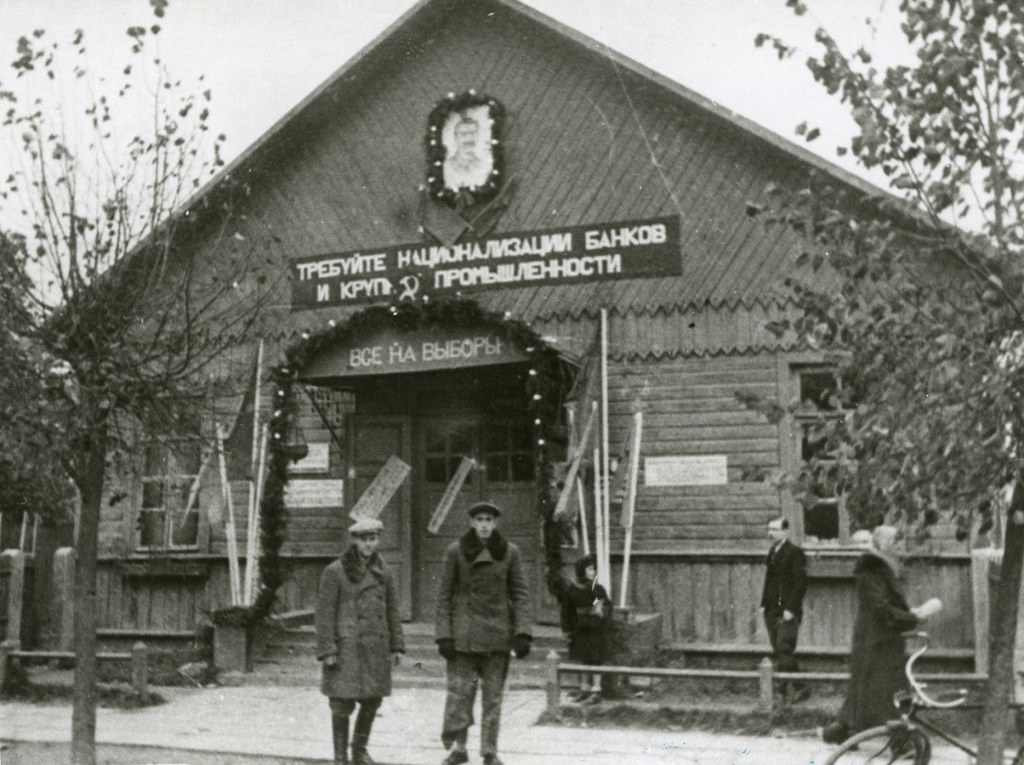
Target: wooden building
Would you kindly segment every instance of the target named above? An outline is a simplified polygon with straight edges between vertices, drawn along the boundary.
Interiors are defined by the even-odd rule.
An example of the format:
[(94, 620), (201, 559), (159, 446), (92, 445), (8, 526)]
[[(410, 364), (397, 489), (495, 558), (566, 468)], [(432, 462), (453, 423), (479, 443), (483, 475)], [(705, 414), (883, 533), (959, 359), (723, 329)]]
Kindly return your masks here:
[[(804, 444), (799, 416), (773, 425), (738, 401), (738, 391), (810, 401), (831, 379), (820, 358), (779, 341), (765, 325), (794, 311), (782, 282), (793, 273), (792, 240), (783, 228), (769, 230), (746, 213), (769, 184), (799, 184), (810, 171), (865, 192), (864, 183), (698, 95), (511, 0), (425, 0), (344, 66), (228, 167), (223, 175), (246, 186), (239, 237), (272, 236), (281, 289), (259, 326), (267, 366), (283, 362), (285, 350), (344, 326), (357, 327), (343, 342), (321, 347), (298, 376), (302, 386), (300, 436), (310, 449), (288, 482), (288, 536), (282, 551), (287, 574), (277, 607), (285, 612), (312, 607), (319, 571), (343, 546), (348, 511), (390, 456), (412, 468), (386, 509), (383, 548), (399, 573), (404, 619), (429, 621), (440, 551), (465, 528), (464, 507), (486, 497), (504, 507), (503, 526), (525, 551), (541, 619), (550, 617), (536, 504), (538, 434), (530, 403), (531, 352), (514, 339), (531, 333), (563, 361), (556, 410), (569, 412), (574, 372), (591, 358), (601, 310), (608, 311), (610, 445), (618, 452), (636, 407), (645, 413), (628, 600), (638, 610), (661, 612), (666, 643), (705, 652), (765, 650), (757, 612), (769, 519), (783, 513), (811, 555), (811, 581), (801, 645), (825, 653), (842, 653), (850, 641), (853, 560), (839, 498), (826, 496), (807, 510), (766, 478), (799, 467)], [(207, 472), (197, 505), (183, 517), (179, 486), (199, 473), (199, 448), (173, 467), (156, 451), (128, 481), (130, 501), (104, 507), (99, 616), (105, 629), (187, 634), (228, 600), (227, 537), (215, 469)], [(949, 607), (933, 629), (937, 647), (966, 656), (973, 646), (968, 551), (938, 549), (910, 565), (910, 593), (941, 596)], [(382, 321), (359, 323), (370, 311), (427, 301), (492, 317), (481, 326), (423, 324), (410, 332)], [(477, 462), (437, 535), (426, 526), (463, 456)], [(541, 454), (552, 463), (565, 460), (567, 445), (557, 443), (568, 422), (549, 422)], [(240, 394), (257, 337), (232, 360)], [(611, 537), (617, 592), (623, 538), (617, 526)], [(264, 372), (261, 404), (269, 416), (276, 392)], [(216, 180), (195, 202), (195, 211), (223, 188)], [(465, 168), (448, 164), (464, 148), (471, 153)], [(247, 530), (240, 516), (235, 535), (243, 548)], [(244, 485), (236, 483), (236, 508), (245, 506)]]

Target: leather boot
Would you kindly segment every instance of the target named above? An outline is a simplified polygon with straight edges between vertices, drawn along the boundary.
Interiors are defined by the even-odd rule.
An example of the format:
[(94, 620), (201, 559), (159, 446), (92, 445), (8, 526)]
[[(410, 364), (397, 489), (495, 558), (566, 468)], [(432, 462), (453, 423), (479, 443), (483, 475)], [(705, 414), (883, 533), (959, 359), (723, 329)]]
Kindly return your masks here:
[(374, 761), (368, 753), (367, 748), (371, 730), (376, 714), (377, 708), (376, 704), (369, 709), (364, 705), (360, 705), (353, 730), (352, 743), (352, 765), (374, 765)]
[(349, 765), (348, 749), (349, 741), (349, 720), (348, 716), (332, 715), (332, 728), (333, 738), (334, 760), (334, 765)]

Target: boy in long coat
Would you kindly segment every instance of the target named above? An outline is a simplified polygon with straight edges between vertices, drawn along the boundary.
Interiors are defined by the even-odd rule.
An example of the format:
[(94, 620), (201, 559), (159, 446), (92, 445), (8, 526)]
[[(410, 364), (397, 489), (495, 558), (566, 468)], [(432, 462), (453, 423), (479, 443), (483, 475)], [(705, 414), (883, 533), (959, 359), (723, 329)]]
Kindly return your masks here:
[(882, 724), (898, 715), (893, 703), (893, 695), (909, 685), (905, 673), (905, 640), (902, 633), (915, 629), (920, 621), (941, 609), (941, 602), (934, 598), (912, 609), (906, 601), (899, 578), (900, 565), (893, 552), (898, 530), (889, 526), (879, 526), (873, 531), (871, 547), (858, 560), (855, 566), (856, 613), (853, 633), (848, 690), (838, 721), (826, 727), (824, 737), (827, 742), (837, 743), (862, 730)]
[[(597, 582), (596, 556), (588, 555), (577, 560), (574, 565), (575, 580), (569, 583), (560, 577), (558, 596), (560, 603), (560, 620), (562, 631), (568, 638), (568, 654), (570, 661), (583, 664), (600, 665), (606, 662), (609, 648), (610, 626), (613, 610), (612, 603), (605, 588)], [(593, 675), (587, 674), (582, 678), (580, 700), (584, 702), (597, 701), (598, 689), (593, 686)]]
[(352, 542), (339, 559), (327, 566), (321, 576), (315, 618), (317, 642), (317, 657), (322, 663), (321, 691), (329, 698), (333, 734), (334, 762), (348, 765), (349, 717), (358, 702), (359, 708), (351, 738), (352, 762), (356, 765), (373, 765), (367, 747), (374, 719), (383, 697), (390, 695), (392, 666), (398, 664), (404, 645), (395, 584), (391, 571), (376, 550), (383, 524), (377, 519), (360, 519), (348, 530)]
[(450, 750), (444, 765), (457, 765), (468, 762), (466, 743), (468, 728), (473, 722), (473, 706), (477, 684), (481, 685), (482, 704), (481, 749), (484, 765), (500, 765), (497, 749), (502, 697), (511, 649), (519, 659), (529, 654), (532, 637), (529, 598), (518, 547), (505, 539), (494, 526), (500, 511), (494, 504), (483, 502), (469, 508), (472, 528), (446, 549), (436, 608), (436, 640), (439, 652), (447, 662), (447, 689), (441, 742)]

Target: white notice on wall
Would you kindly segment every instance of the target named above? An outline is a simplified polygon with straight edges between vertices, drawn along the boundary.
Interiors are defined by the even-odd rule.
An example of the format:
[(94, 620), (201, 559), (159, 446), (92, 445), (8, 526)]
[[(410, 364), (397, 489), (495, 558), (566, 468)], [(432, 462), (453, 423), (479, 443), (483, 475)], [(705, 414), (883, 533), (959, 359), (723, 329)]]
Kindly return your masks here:
[(289, 474), (327, 473), (329, 466), (329, 442), (312, 442), (308, 444), (308, 452), (306, 456), (300, 460), (288, 466), (288, 470)]
[(306, 507), (339, 507), (343, 505), (343, 480), (301, 480), (289, 481), (286, 485), (284, 495), (285, 506), (289, 508)]
[(698, 456), (668, 456), (646, 457), (644, 463), (645, 486), (691, 486), (724, 484), (728, 482), (727, 473), (727, 455), (700, 455)]

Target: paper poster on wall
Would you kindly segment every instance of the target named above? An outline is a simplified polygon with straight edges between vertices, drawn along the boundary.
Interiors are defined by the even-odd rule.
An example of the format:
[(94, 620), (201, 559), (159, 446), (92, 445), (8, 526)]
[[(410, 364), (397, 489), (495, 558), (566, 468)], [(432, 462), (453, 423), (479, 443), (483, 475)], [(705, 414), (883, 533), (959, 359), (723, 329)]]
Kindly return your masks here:
[(308, 447), (308, 453), (304, 458), (288, 466), (288, 474), (305, 474), (326, 473), (329, 468), (329, 442), (309, 442)]
[(644, 463), (645, 486), (692, 486), (724, 484), (728, 482), (727, 471), (727, 455), (699, 455), (697, 456), (668, 456), (646, 457)]
[(289, 508), (306, 507), (338, 507), (343, 505), (343, 480), (338, 479), (322, 480), (307, 480), (290, 481), (286, 484), (284, 494), (285, 506)]

